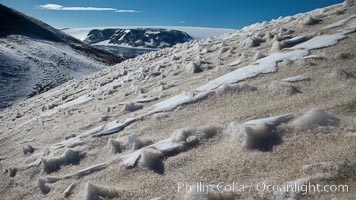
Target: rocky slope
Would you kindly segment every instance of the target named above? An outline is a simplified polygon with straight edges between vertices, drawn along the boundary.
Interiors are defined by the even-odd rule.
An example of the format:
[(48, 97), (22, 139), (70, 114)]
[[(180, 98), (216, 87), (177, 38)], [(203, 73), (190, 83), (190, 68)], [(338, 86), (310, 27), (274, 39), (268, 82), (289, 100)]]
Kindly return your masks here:
[(99, 70), (108, 65), (115, 64), (123, 60), (122, 59), (107, 52), (90, 46), (62, 32), (57, 30), (42, 22), (27, 16), (15, 10), (6, 7), (0, 4), (0, 18), (5, 20), (1, 20), (0, 25), (0, 109), (10, 105), (16, 101), (48, 90), (73, 78), (81, 75)]
[[(353, 0), (340, 4), (306, 13), (251, 25), (233, 33), (198, 41), (193, 41), (139, 56), (91, 75), (75, 79), (36, 97), (31, 98), (1, 112), (0, 143), (0, 167), (5, 173), (1, 174), (0, 189), (3, 199), (230, 199), (354, 199), (356, 189), (356, 162), (355, 157), (356, 105), (356, 71), (354, 49), (356, 42), (356, 7)], [(348, 186), (348, 192), (338, 186), (338, 192), (322, 191), (305, 193), (297, 189), (287, 191), (282, 188), (302, 186), (309, 184)], [(274, 190), (263, 189), (262, 185), (277, 185)], [(234, 183), (237, 188), (231, 192), (228, 186)]]

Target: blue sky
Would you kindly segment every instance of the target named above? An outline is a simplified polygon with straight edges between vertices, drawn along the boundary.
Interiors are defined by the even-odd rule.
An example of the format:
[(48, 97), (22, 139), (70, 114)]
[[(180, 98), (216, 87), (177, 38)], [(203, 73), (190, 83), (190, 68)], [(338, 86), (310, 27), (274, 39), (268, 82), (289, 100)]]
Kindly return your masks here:
[(252, 23), (268, 20), (282, 16), (287, 16), (342, 2), (342, 0), (0, 0), (0, 3), (16, 9), (26, 14), (39, 19), (57, 28), (74, 27), (107, 26), (127, 26), (131, 25), (136, 26), (142, 25), (147, 26), (155, 25), (166, 26), (192, 26), (209, 27), (232, 28), (239, 28)]

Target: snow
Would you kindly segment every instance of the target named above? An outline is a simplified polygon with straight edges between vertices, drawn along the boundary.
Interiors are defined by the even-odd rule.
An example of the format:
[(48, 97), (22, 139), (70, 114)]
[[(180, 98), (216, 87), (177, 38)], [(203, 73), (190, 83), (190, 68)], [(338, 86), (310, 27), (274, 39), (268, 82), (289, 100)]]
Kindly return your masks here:
[(268, 73), (275, 72), (277, 69), (276, 62), (284, 60), (291, 60), (300, 58), (308, 54), (308, 51), (302, 50), (295, 50), (297, 51), (281, 52), (275, 53), (256, 61), (255, 64), (246, 66), (238, 69), (222, 76), (217, 78), (196, 89), (199, 91), (209, 91), (218, 87), (224, 84), (230, 84), (238, 82), (246, 79), (251, 78), (263, 73)]
[(17, 127), (21, 128), (22, 128), (22, 127), (34, 122), (38, 119), (38, 117), (34, 117), (28, 120), (23, 123), (22, 123)]
[(334, 45), (340, 40), (345, 38), (346, 36), (340, 33), (337, 33), (337, 34), (317, 36), (305, 42), (295, 46), (290, 49), (308, 49), (306, 50), (318, 49)]
[(124, 32), (126, 33), (122, 35), (119, 39), (119, 41), (123, 40), (124, 38), (127, 34), (128, 33), (132, 31), (130, 30), (125, 30)]
[(330, 29), (342, 26), (344, 25), (351, 20), (351, 19), (356, 18), (356, 15), (353, 15), (348, 17), (344, 19), (343, 19), (331, 24), (330, 24), (326, 26), (322, 28), (324, 29)]
[(176, 151), (182, 148), (184, 146), (180, 143), (174, 142), (173, 138), (169, 138), (160, 141), (150, 146), (151, 147), (156, 149), (160, 151), (165, 154), (168, 153)]
[(138, 103), (146, 103), (158, 100), (160, 98), (158, 97), (149, 97), (145, 98), (139, 99), (134, 102)]
[(286, 60), (291, 60), (301, 58), (306, 55), (308, 55), (308, 51), (304, 50), (293, 50), (295, 51), (281, 52), (275, 53), (256, 61), (256, 63), (252, 65), (245, 66), (215, 79), (200, 87), (195, 90), (201, 92), (196, 94), (190, 92), (184, 93), (170, 98), (154, 105), (154, 109), (153, 112), (161, 112), (168, 111), (172, 110), (181, 105), (199, 100), (207, 96), (211, 90), (215, 89), (224, 84), (232, 84), (246, 79), (251, 78), (263, 73), (268, 73), (275, 72), (277, 69), (276, 62)]
[(78, 143), (80, 143), (81, 139), (88, 137), (97, 133), (103, 129), (104, 125), (102, 125), (97, 127), (96, 127), (80, 134), (75, 137), (69, 139), (61, 142), (59, 143), (53, 144), (53, 148), (56, 149), (58, 149), (64, 147), (69, 147), (74, 145)]
[(59, 111), (73, 106), (85, 103), (93, 99), (93, 98), (87, 95), (85, 95), (78, 97), (78, 98), (71, 101), (67, 102), (52, 109), (47, 111), (40, 114), (40, 117), (49, 117), (53, 115)]
[(234, 71), (217, 78), (198, 88), (197, 90), (200, 91), (209, 91), (214, 89), (224, 84), (230, 84), (234, 83), (250, 78), (254, 77), (262, 73), (268, 73), (275, 72), (277, 69), (275, 64), (271, 63), (272, 64), (262, 65), (249, 65), (238, 69)]
[(110, 122), (104, 126), (99, 126), (103, 128), (98, 132), (91, 135), (93, 137), (100, 137), (106, 135), (110, 135), (120, 131), (124, 129), (124, 128), (137, 120), (136, 118), (127, 118), (124, 123), (119, 123), (118, 121), (114, 121)]
[(285, 43), (288, 45), (293, 45), (298, 43), (303, 42), (309, 38), (306, 36), (297, 36), (295, 37), (294, 37), (290, 39), (285, 40)]
[(163, 112), (172, 110), (181, 105), (193, 102), (201, 99), (207, 96), (208, 94), (208, 92), (203, 92), (196, 94), (190, 93), (192, 94), (187, 94), (185, 93), (175, 96), (163, 101), (158, 103), (154, 105), (154, 111), (152, 112)]
[(356, 19), (352, 19), (351, 22), (348, 23), (344, 29), (337, 31), (340, 32), (342, 34), (348, 34), (353, 32), (356, 31)]
[(113, 121), (107, 124), (103, 127), (103, 130), (98, 133), (92, 135), (93, 137), (97, 137), (99, 136), (112, 134), (120, 131), (125, 128), (124, 127), (121, 123), (118, 123), (117, 121)]
[(99, 47), (104, 46), (115, 47), (119, 47), (127, 49), (138, 50), (144, 50), (142, 51), (146, 50), (150, 51), (155, 50), (160, 50), (158, 49), (153, 48), (149, 48), (142, 46), (140, 46), (134, 47), (125, 43), (120, 44), (110, 43), (109, 44), (110, 40), (104, 40), (104, 41), (93, 44), (92, 45)]
[(234, 61), (228, 64), (229, 66), (233, 66), (238, 65), (243, 62), (247, 60), (245, 59), (237, 58), (239, 59), (237, 59)]
[(309, 55), (304, 57), (306, 59), (322, 59), (323, 57), (319, 55)]
[(63, 89), (53, 89), (49, 91), (44, 93), (43, 95), (43, 99), (44, 97), (45, 99), (53, 96), (62, 94), (64, 92)]
[(58, 109), (54, 108), (54, 109), (49, 110), (45, 112), (42, 112), (40, 115), (40, 117), (49, 117), (53, 115), (58, 112)]
[(134, 152), (126, 155), (121, 156), (122, 161), (122, 165), (123, 165), (128, 168), (133, 167), (134, 167), (138, 159), (140, 158), (142, 150), (138, 150)]
[(79, 97), (78, 98), (63, 104), (57, 107), (59, 109), (64, 109), (77, 105), (85, 103), (93, 99), (94, 98), (87, 95), (84, 95)]
[(305, 56), (309, 54), (309, 52), (304, 50), (296, 50), (294, 51), (280, 52), (274, 53), (268, 56), (263, 58), (256, 61), (255, 60), (255, 64), (257, 63), (261, 65), (276, 64), (276, 62), (277, 62), (285, 60), (296, 60)]
[(41, 162), (42, 159), (44, 155), (44, 153), (42, 152), (34, 154), (31, 156), (34, 157), (34, 161), (26, 165), (27, 168), (30, 168), (34, 166), (38, 166)]
[(301, 81), (310, 80), (308, 77), (304, 77), (304, 76), (299, 75), (297, 76), (290, 77), (283, 79), (283, 81), (290, 82), (297, 82)]
[(265, 125), (269, 127), (275, 127), (282, 123), (283, 123), (290, 120), (293, 116), (290, 114), (284, 114), (282, 115), (281, 115), (273, 117), (258, 119), (248, 121), (243, 124), (248, 125)]

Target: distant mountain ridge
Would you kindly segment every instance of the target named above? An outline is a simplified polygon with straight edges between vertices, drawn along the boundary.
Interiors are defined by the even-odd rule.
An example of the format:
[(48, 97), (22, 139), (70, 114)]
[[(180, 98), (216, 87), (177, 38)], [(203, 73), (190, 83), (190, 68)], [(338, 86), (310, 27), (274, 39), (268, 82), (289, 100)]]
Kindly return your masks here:
[(191, 36), (194, 40), (198, 40), (206, 38), (212, 37), (226, 33), (229, 33), (237, 30), (233, 29), (219, 28), (199, 27), (179, 26), (109, 26), (107, 27), (95, 27), (73, 28), (66, 28), (60, 29), (64, 32), (82, 41), (84, 41), (87, 37), (90, 31), (91, 31), (95, 29), (99, 30), (110, 29), (140, 29), (138, 28), (145, 29), (157, 29), (176, 30), (184, 32)]
[(134, 47), (157, 48), (161, 48), (170, 47), (175, 45), (181, 43), (187, 42), (193, 39), (191, 36), (184, 32), (176, 30), (172, 30), (156, 28), (137, 28), (133, 29), (102, 29), (104, 30), (95, 29), (91, 30), (88, 34), (84, 41), (90, 43), (88, 44), (93, 44), (105, 41), (109, 44), (126, 45)]

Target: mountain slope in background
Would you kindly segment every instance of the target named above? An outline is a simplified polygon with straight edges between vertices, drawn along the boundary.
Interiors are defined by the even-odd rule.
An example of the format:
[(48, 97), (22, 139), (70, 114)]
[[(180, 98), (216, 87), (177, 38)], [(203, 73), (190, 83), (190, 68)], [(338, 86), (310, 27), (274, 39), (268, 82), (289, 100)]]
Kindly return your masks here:
[[(116, 26), (112, 27), (98, 27), (76, 28), (65, 28), (60, 30), (82, 41), (85, 41), (107, 51), (120, 56), (126, 59), (135, 57), (141, 54), (156, 50), (159, 48), (172, 46), (176, 44), (190, 40), (198, 40), (236, 31), (233, 29), (211, 28), (201, 27), (192, 27), (170, 26)], [(113, 37), (118, 30), (119, 37)]]
[(90, 46), (40, 21), (0, 4), (0, 19), (7, 19), (0, 21), (0, 109), (7, 106), (11, 105), (14, 101), (38, 94), (78, 76), (99, 70), (108, 65), (116, 64), (123, 59), (105, 51)]
[(136, 29), (105, 29), (101, 30), (95, 29), (90, 31), (84, 41), (90, 43), (88, 44), (93, 44), (97, 43), (104, 42), (108, 44), (129, 46), (133, 47), (156, 48), (161, 48), (170, 47), (175, 45), (181, 43), (187, 42), (193, 39), (192, 37), (182, 31), (172, 30), (153, 28), (138, 28)]
[(109, 27), (95, 27), (73, 28), (68, 28), (60, 29), (64, 32), (82, 41), (86, 39), (90, 31), (94, 30), (94, 29), (98, 30), (113, 29), (139, 29), (137, 28), (146, 29), (157, 29), (176, 30), (184, 32), (191, 36), (193, 39), (198, 40), (210, 37), (213, 37), (221, 34), (228, 33), (235, 31), (235, 29), (214, 28), (200, 27), (194, 27), (174, 26), (113, 26)]

